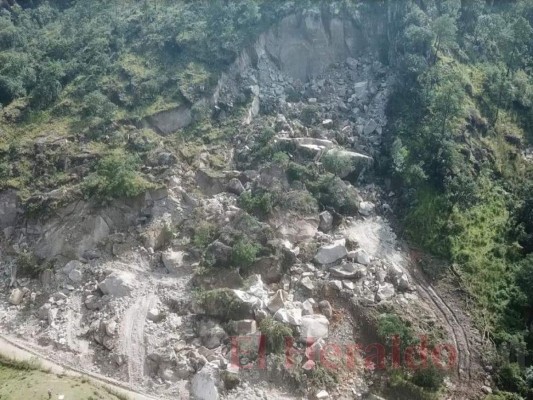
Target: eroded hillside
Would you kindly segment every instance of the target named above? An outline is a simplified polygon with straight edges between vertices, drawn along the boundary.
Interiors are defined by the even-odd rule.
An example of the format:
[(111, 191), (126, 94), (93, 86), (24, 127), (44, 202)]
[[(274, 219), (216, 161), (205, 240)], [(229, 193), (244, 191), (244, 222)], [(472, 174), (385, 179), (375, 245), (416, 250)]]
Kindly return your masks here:
[[(509, 123), (510, 108), (493, 122), (483, 119), (491, 113), (480, 106), (484, 84), (473, 62), (455, 61), (449, 30), (432, 22), (454, 14), (459, 23), (471, 6), (449, 1), (449, 8), (429, 2), (422, 8), (408, 1), (391, 4), (386, 2), (280, 3), (242, 1), (226, 3), (112, 3), (100, 6), (69, 2), (57, 6), (4, 4), (0, 22), (0, 100), (3, 104), (0, 144), (0, 229), (5, 295), (0, 298), (0, 335), (53, 362), (115, 382), (153, 398), (238, 399), (348, 398), (433, 399), (479, 399), (499, 388), (514, 392), (495, 372), (494, 338), (501, 338), (500, 309), (485, 308), (493, 277), (482, 275), (464, 249), (477, 235), (466, 221), (483, 210), (449, 208), (454, 195), (486, 200), (471, 181), (495, 185), (514, 170), (516, 182), (528, 182), (527, 118), (521, 114)], [(496, 229), (511, 222), (510, 214), (521, 207), (505, 207), (498, 190), (480, 186), (489, 193)], [(493, 228), (483, 225), (487, 259), (519, 260), (519, 255), (491, 252)], [(46, 45), (20, 34), (23, 25), (48, 36)], [(396, 334), (401, 342), (399, 360), (394, 356)], [(424, 111), (420, 119), (408, 110), (415, 105)], [(506, 139), (479, 133), (493, 128)], [(436, 96), (422, 97), (428, 81)], [(436, 230), (450, 229), (437, 245)], [(469, 82), (455, 82), (459, 72), (471, 77)], [(78, 24), (83, 35), (69, 36)], [(466, 191), (451, 192), (450, 176), (454, 185)], [(448, 260), (461, 263), (450, 270)]]

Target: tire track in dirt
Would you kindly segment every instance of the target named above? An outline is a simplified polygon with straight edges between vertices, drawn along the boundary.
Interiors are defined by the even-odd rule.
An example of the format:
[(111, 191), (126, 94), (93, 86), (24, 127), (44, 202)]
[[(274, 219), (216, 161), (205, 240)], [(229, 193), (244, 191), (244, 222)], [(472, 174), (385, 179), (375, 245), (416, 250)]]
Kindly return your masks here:
[(136, 387), (143, 381), (144, 375), (145, 352), (144, 333), (145, 322), (148, 311), (152, 305), (156, 300), (155, 294), (148, 294), (137, 299), (131, 307), (124, 313), (120, 334), (121, 344), (120, 348), (123, 355), (127, 356), (128, 368), (128, 378), (131, 387)]
[(459, 378), (462, 384), (468, 384), (472, 377), (471, 374), (472, 354), (467, 335), (461, 323), (454, 312), (435, 290), (423, 275), (421, 271), (416, 271), (411, 275), (416, 283), (417, 291), (424, 301), (433, 306), (432, 308), (439, 313), (442, 317), (441, 321), (446, 322), (447, 329), (453, 340), (457, 353), (458, 360), (456, 369)]

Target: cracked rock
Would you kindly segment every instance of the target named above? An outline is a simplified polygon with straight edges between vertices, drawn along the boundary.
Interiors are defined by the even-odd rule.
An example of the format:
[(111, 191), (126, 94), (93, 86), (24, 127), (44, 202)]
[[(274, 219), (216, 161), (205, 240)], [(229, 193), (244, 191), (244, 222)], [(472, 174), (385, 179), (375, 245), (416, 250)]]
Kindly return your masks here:
[(332, 264), (337, 261), (347, 256), (347, 250), (345, 244), (345, 240), (340, 240), (331, 244), (323, 246), (319, 249), (315, 257), (315, 261), (323, 265)]

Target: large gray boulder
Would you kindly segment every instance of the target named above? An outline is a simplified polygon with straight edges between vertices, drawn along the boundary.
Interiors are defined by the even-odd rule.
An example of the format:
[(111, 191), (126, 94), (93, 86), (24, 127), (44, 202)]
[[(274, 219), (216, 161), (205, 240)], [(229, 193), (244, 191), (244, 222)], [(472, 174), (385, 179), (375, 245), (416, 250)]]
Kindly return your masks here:
[(107, 276), (103, 281), (99, 283), (99, 289), (106, 295), (117, 297), (128, 296), (135, 287), (136, 279), (135, 275), (129, 272), (123, 271), (116, 271)]
[(370, 119), (365, 126), (363, 131), (364, 135), (368, 135), (372, 133), (377, 129), (378, 125), (375, 120), (371, 119)]
[(331, 268), (329, 270), (332, 277), (344, 279), (360, 279), (366, 275), (366, 269), (363, 265), (352, 263), (346, 263), (348, 264), (343, 264), (337, 267)]
[(315, 257), (315, 261), (323, 265), (331, 264), (336, 262), (346, 257), (348, 253), (345, 244), (345, 240), (339, 240), (334, 243), (322, 246), (318, 251)]
[(384, 283), (379, 285), (376, 294), (376, 301), (380, 302), (383, 301), (387, 301), (391, 299), (395, 295), (395, 291), (394, 286), (390, 283), (386, 282)]
[(217, 323), (211, 320), (204, 320), (199, 323), (198, 332), (200, 339), (205, 347), (209, 349), (213, 349), (219, 347), (227, 337), (225, 330)]
[(166, 269), (170, 272), (177, 272), (184, 264), (184, 259), (185, 253), (181, 251), (174, 251), (170, 249), (162, 253), (162, 261)]
[(285, 324), (297, 326), (301, 325), (302, 313), (302, 309), (298, 308), (289, 309), (281, 308), (274, 315), (274, 319)]
[(146, 118), (143, 124), (147, 127), (154, 128), (159, 133), (163, 135), (168, 135), (177, 131), (189, 125), (192, 121), (191, 109), (185, 105), (171, 109), (162, 111)]
[(24, 295), (24, 293), (21, 289), (17, 288), (15, 290), (14, 288), (9, 297), (9, 302), (13, 305), (19, 305), (22, 303)]
[(269, 310), (273, 313), (275, 313), (279, 310), (283, 308), (285, 308), (286, 304), (288, 301), (288, 293), (283, 290), (279, 289), (268, 301), (267, 306)]
[(328, 211), (323, 211), (319, 216), (319, 221), (320, 219), (319, 225), (319, 229), (323, 232), (329, 232), (333, 227), (333, 218), (332, 214)]
[(219, 400), (219, 395), (218, 387), (219, 383), (219, 373), (218, 369), (215, 365), (208, 363), (192, 378), (191, 385), (191, 389), (190, 393), (193, 400)]
[(206, 250), (205, 255), (205, 260), (209, 266), (214, 267), (228, 267), (231, 263), (232, 251), (231, 247), (217, 240), (209, 245)]
[(302, 340), (313, 341), (313, 342), (322, 338), (327, 338), (329, 331), (329, 322), (327, 318), (323, 315), (319, 314), (314, 314), (312, 315), (308, 315), (302, 316), (301, 321), (301, 336)]

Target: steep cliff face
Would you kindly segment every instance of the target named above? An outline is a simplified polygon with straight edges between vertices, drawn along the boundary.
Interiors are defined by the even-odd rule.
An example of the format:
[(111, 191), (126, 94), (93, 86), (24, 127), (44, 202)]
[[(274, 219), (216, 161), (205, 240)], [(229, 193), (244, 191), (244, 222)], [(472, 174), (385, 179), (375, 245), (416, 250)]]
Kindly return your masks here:
[(355, 57), (361, 53), (365, 47), (365, 41), (360, 27), (357, 27), (351, 18), (331, 17), (317, 10), (307, 10), (298, 15), (292, 15), (283, 19), (278, 26), (274, 27), (260, 37), (255, 47), (258, 54), (265, 53), (272, 59), (282, 72), (294, 79), (303, 82), (321, 73), (331, 64), (344, 60), (348, 57)]
[[(357, 58), (363, 55), (372, 56), (381, 51), (380, 46), (386, 33), (386, 26), (382, 23), (374, 23), (370, 16), (360, 15), (333, 15), (327, 10), (313, 8), (288, 16), (259, 36), (255, 43), (242, 51), (228, 71), (222, 74), (212, 96), (205, 98), (190, 106), (183, 106), (160, 113), (146, 119), (144, 125), (153, 127), (160, 133), (169, 134), (190, 125), (194, 120), (194, 109), (202, 108), (206, 106), (218, 106), (225, 111), (239, 101), (239, 97), (251, 98), (251, 106), (244, 122), (249, 123), (260, 110), (260, 98), (268, 103), (275, 99), (284, 98), (288, 91), (298, 85), (305, 84), (308, 80), (321, 74), (331, 65), (343, 61), (347, 58)], [(257, 85), (262, 89), (262, 94), (258, 92)], [(273, 89), (270, 94), (266, 88)]]

